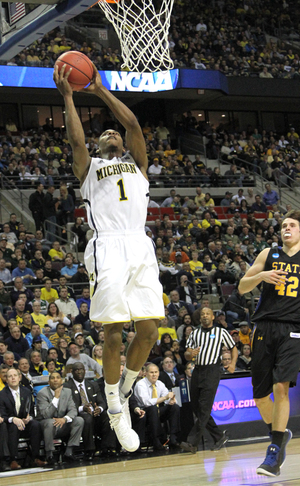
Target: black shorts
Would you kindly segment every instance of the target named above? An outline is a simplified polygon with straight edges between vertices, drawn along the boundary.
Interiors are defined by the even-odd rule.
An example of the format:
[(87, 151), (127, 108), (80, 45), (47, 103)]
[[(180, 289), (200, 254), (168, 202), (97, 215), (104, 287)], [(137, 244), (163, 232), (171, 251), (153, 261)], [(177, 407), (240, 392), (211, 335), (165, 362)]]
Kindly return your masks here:
[(252, 372), (253, 398), (262, 398), (268, 396), (273, 390), (273, 385), (277, 383), (290, 382), (290, 386), (295, 386), (300, 365), (300, 324), (291, 324), (279, 322), (265, 322), (257, 323), (253, 331), (251, 368)]

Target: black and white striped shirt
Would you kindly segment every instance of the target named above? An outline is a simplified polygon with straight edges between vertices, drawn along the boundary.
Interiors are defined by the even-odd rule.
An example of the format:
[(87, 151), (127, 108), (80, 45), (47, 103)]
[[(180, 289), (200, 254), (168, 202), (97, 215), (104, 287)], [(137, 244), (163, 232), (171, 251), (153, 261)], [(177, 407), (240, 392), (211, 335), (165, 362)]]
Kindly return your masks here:
[(198, 328), (191, 332), (189, 336), (186, 344), (186, 348), (190, 348), (194, 349), (200, 346), (200, 350), (196, 358), (196, 365), (207, 365), (214, 364), (218, 363), (221, 353), (221, 349), (222, 345), (224, 345), (231, 349), (235, 346), (235, 343), (228, 331), (223, 328), (215, 327), (213, 327), (206, 329), (202, 327)]

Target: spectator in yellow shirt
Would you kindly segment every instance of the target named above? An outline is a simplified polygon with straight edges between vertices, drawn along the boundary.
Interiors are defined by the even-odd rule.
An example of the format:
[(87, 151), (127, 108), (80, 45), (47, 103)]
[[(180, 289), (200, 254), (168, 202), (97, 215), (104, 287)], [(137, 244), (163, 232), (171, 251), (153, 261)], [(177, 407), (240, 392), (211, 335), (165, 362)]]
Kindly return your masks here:
[(20, 154), (25, 153), (25, 148), (23, 147), (22, 146), (21, 142), (17, 142), (15, 148), (14, 146), (12, 150), (15, 155), (22, 155)]
[(54, 241), (52, 246), (54, 247), (48, 252), (48, 253), (51, 258), (52, 261), (63, 261), (65, 258), (66, 254), (62, 248), (61, 247), (58, 241)]
[(71, 46), (69, 45), (68, 44), (66, 40), (62, 40), (59, 47), (60, 52), (63, 52), (71, 50)]
[(41, 310), (41, 306), (39, 302), (34, 302), (32, 305), (33, 311), (31, 314), (31, 316), (35, 324), (39, 324), (39, 325), (42, 330), (47, 323), (47, 319), (45, 315), (40, 312)]
[(171, 155), (171, 156), (176, 154), (176, 150), (172, 150), (171, 146), (172, 145), (168, 144), (167, 143), (166, 148), (164, 152), (164, 156), (167, 157), (170, 155)]
[(249, 325), (247, 321), (243, 321), (239, 323), (239, 334), (240, 340), (242, 344), (249, 344), (250, 346), (251, 342), (250, 337), (251, 331), (249, 327)]
[(206, 193), (204, 198), (205, 202), (205, 204), (207, 207), (212, 206), (214, 207), (215, 206), (215, 202), (214, 201), (211, 197), (211, 194), (210, 193)]
[(202, 227), (202, 226), (197, 217), (194, 217), (193, 216), (192, 221), (188, 226), (189, 231), (193, 228), (197, 228), (201, 229)]
[(201, 223), (203, 229), (206, 229), (212, 226), (216, 225), (221, 226), (221, 222), (214, 218), (213, 219), (209, 211), (205, 211), (203, 214), (202, 218), (203, 218)]
[(299, 137), (298, 133), (294, 130), (296, 129), (292, 127), (290, 130), (290, 132), (288, 132), (287, 136), (288, 138), (292, 136), (293, 136), (293, 137), (298, 139)]
[(30, 49), (29, 52), (29, 53), (26, 58), (27, 63), (30, 65), (39, 65), (39, 58), (36, 54), (34, 49)]
[[(48, 155), (51, 151), (53, 153), (54, 150), (55, 155), (56, 154), (62, 154), (62, 151), (59, 146), (55, 145), (55, 142), (54, 141), (50, 141), (49, 147), (47, 147), (46, 152)], [(53, 147), (53, 151), (51, 148)]]
[(170, 300), (166, 293), (163, 293), (163, 301), (165, 308), (170, 302)]
[(192, 251), (192, 260), (189, 261), (189, 265), (191, 272), (194, 277), (199, 277), (201, 274), (203, 270), (203, 264), (199, 259), (198, 251)]
[(164, 319), (163, 319), (159, 322), (158, 333), (158, 340), (161, 340), (162, 335), (166, 333), (170, 334), (170, 335), (173, 340), (178, 339), (175, 329), (168, 327), (168, 320), (166, 316)]
[(3, 363), (0, 367), (0, 391), (5, 387), (6, 381), (6, 375), (9, 368), (9, 366)]
[(50, 44), (47, 48), (48, 52), (54, 53), (56, 54), (61, 52), (60, 49), (59, 45), (53, 40), (50, 40)]
[(199, 207), (201, 206), (201, 202), (205, 197), (206, 196), (202, 193), (202, 189), (199, 187), (197, 187), (196, 190), (196, 195), (194, 200), (197, 207)]
[(52, 283), (51, 279), (46, 279), (45, 284), (45, 288), (44, 286), (41, 290), (41, 298), (42, 300), (46, 300), (49, 304), (53, 302), (59, 298), (57, 291), (54, 289), (52, 289)]

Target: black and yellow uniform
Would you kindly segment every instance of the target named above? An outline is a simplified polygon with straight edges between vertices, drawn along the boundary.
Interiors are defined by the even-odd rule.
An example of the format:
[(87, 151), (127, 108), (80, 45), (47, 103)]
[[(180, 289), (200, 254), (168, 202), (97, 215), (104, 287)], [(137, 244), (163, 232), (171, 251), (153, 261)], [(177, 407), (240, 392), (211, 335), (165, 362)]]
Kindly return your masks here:
[(286, 285), (277, 286), (264, 282), (263, 289), (260, 300), (252, 318), (254, 322), (269, 321), (292, 323), (298, 324), (300, 332), (300, 294), (299, 290), (300, 272), (300, 252), (290, 257), (281, 249), (273, 248), (269, 252), (265, 265), (265, 271), (274, 270), (282, 270), (288, 272)]
[(281, 249), (275, 248), (269, 251), (266, 261), (264, 271), (281, 270), (288, 272), (286, 276), (287, 280), (285, 285), (274, 285), (264, 282), (261, 297), (252, 319), (255, 323), (253, 336), (252, 377), (254, 398), (262, 398), (271, 394), (274, 383), (285, 382), (290, 382), (290, 386), (295, 386), (300, 365), (300, 294), (299, 290), (300, 268), (300, 251), (290, 257)]

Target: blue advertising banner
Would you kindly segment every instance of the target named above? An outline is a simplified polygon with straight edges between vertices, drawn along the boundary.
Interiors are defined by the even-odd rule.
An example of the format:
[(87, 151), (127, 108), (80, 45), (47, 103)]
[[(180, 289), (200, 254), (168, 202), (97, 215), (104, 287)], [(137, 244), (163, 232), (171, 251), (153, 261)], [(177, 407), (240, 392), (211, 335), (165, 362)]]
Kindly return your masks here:
[(220, 90), (228, 94), (228, 84), (227, 77), (223, 74), (218, 71), (208, 70), (203, 70), (181, 69), (180, 72), (180, 80), (177, 87), (180, 88), (192, 88), (201, 89), (216, 90)]
[[(240, 377), (242, 378), (221, 379), (215, 398), (211, 414), (218, 425), (223, 424), (246, 422), (252, 421), (261, 420), (260, 414), (255, 404), (253, 397), (253, 391), (251, 381), (251, 377)], [(289, 390), (290, 400), (290, 415), (300, 415), (300, 386), (297, 386)]]
[[(175, 69), (169, 71), (150, 73), (138, 73), (122, 71), (99, 71), (104, 86), (111, 91), (126, 92), (135, 92), (152, 93), (173, 90), (177, 88), (192, 88), (221, 90), (228, 93), (227, 77), (216, 71), (182, 70)], [(55, 89), (56, 87), (53, 81), (53, 68), (6, 66), (0, 66), (0, 86)]]

